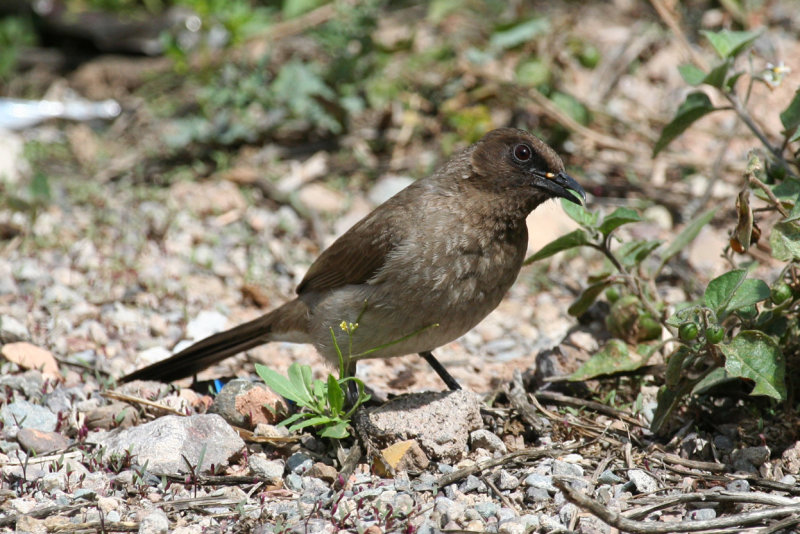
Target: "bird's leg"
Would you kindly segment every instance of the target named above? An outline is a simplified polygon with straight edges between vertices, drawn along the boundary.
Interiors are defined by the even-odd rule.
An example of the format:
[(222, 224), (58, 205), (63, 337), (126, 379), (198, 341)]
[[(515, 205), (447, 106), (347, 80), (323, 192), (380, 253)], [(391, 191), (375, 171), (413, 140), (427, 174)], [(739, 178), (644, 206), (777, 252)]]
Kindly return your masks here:
[[(347, 381), (346, 404), (351, 407), (355, 405), (359, 397), (358, 384), (353, 380)], [(354, 377), (356, 373), (357, 361), (355, 360), (351, 360), (346, 364), (345, 373), (345, 377)]]
[(434, 356), (431, 351), (420, 352), (419, 355), (426, 360), (448, 387), (452, 391), (462, 390), (460, 385), (448, 372), (444, 367)]

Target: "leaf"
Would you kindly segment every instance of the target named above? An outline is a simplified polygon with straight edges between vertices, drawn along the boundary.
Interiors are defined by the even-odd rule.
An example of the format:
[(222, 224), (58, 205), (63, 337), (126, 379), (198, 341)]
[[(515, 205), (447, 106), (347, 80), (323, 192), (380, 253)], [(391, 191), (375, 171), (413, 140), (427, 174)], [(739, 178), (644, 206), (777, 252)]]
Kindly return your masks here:
[(311, 416), (311, 414), (307, 412), (299, 412), (301, 413), (296, 413), (280, 422), (278, 426), (282, 426), (287, 427), (289, 426), (297, 420), (307, 418)]
[(731, 65), (731, 60), (726, 60), (712, 69), (703, 79), (703, 83), (716, 88), (721, 88), (724, 84)]
[(762, 31), (735, 31), (724, 30), (717, 32), (705, 31), (700, 32), (708, 38), (712, 46), (721, 58), (725, 59), (734, 57), (740, 53), (761, 35)]
[(336, 415), (340, 414), (343, 408), (345, 395), (337, 379), (330, 373), (327, 380), (327, 393), (328, 401), (332, 414)]
[(311, 387), (310, 378), (311, 370), (309, 366), (303, 366), (295, 362), (291, 364), (288, 370), (288, 376), (296, 395), (300, 398), (296, 402), (302, 406), (313, 407), (313, 399), (311, 393)]
[(731, 300), (735, 292), (742, 283), (746, 276), (746, 271), (743, 269), (737, 269), (725, 273), (710, 281), (704, 293), (704, 301), (706, 305), (714, 311), (717, 315), (721, 314)]
[(559, 108), (577, 122), (583, 125), (587, 125), (590, 121), (591, 117), (589, 111), (583, 103), (575, 97), (566, 93), (555, 91), (550, 96), (550, 100)]
[(669, 357), (667, 361), (667, 366), (665, 376), (665, 382), (668, 387), (674, 387), (678, 385), (683, 375), (683, 366), (685, 359), (692, 353), (688, 347), (682, 345), (673, 353)]
[(606, 288), (614, 283), (610, 280), (604, 280), (602, 281), (588, 286), (568, 309), (569, 314), (575, 317), (579, 317), (584, 314), (602, 292)]
[(632, 371), (644, 366), (649, 359), (630, 351), (628, 345), (620, 339), (611, 339), (604, 347), (583, 364), (569, 377), (569, 381), (581, 381), (604, 375), (613, 375), (618, 373)]
[(600, 232), (605, 236), (617, 228), (625, 224), (641, 221), (642, 217), (635, 211), (629, 208), (620, 207), (606, 217), (605, 217), (599, 227)]
[(330, 423), (335, 420), (330, 417), (326, 416), (313, 416), (303, 421), (293, 425), (288, 429), (295, 431), (300, 430), (309, 426), (315, 426)]
[(32, 198), (36, 201), (42, 203), (46, 203), (50, 201), (52, 197), (51, 189), (48, 177), (42, 172), (36, 172), (29, 186), (29, 188)]
[(686, 83), (693, 86), (701, 85), (706, 76), (706, 74), (703, 70), (692, 64), (679, 65), (678, 70), (681, 76)]
[(749, 379), (756, 383), (751, 395), (764, 395), (780, 400), (786, 400), (785, 369), (785, 363), (783, 355), (775, 340), (762, 332), (754, 330), (743, 330), (728, 344), (719, 346), (726, 357), (725, 368), (731, 375)]
[(269, 368), (261, 364), (256, 364), (255, 367), (257, 373), (267, 386), (271, 388), (277, 394), (296, 403), (300, 404), (303, 399), (299, 393), (297, 392), (288, 378)]
[(565, 199), (561, 199), (561, 205), (567, 215), (573, 220), (582, 226), (591, 227), (595, 226), (599, 217), (598, 213), (594, 212), (589, 212), (584, 206), (568, 201)]
[(724, 383), (729, 382), (734, 380), (738, 380), (738, 378), (733, 377), (722, 367), (718, 367), (710, 372), (701, 380), (695, 384), (692, 390), (692, 394), (702, 394), (707, 392), (711, 389)]
[(728, 314), (744, 307), (753, 305), (770, 297), (770, 288), (765, 282), (759, 279), (744, 279), (734, 293), (726, 307), (724, 315)]
[(544, 18), (532, 18), (502, 30), (494, 32), (490, 39), (489, 43), (491, 47), (507, 49), (514, 48), (525, 43), (538, 36), (546, 34), (550, 29), (550, 23), (548, 19)]
[(640, 263), (664, 242), (660, 240), (650, 240), (648, 241), (631, 241), (624, 244), (620, 247), (618, 255), (622, 264), (628, 267), (633, 267)]
[(660, 434), (661, 430), (671, 414), (679, 404), (682, 399), (689, 393), (697, 380), (683, 380), (677, 387), (673, 388), (662, 386), (657, 393), (657, 404), (650, 427), (651, 431), (656, 434)]
[(347, 429), (349, 423), (344, 421), (338, 423), (334, 425), (327, 426), (319, 433), (320, 437), (330, 438), (337, 439), (343, 439), (349, 436), (349, 433)]
[(697, 217), (688, 224), (662, 254), (662, 259), (659, 271), (667, 261), (687, 247), (697, 236), (701, 230), (713, 217), (717, 208), (711, 208)]
[(800, 259), (800, 228), (796, 223), (790, 222), (782, 222), (774, 225), (769, 240), (772, 251), (772, 256), (777, 259), (783, 261), (788, 261)]
[(701, 92), (694, 92), (689, 94), (681, 105), (672, 121), (665, 126), (653, 149), (652, 155), (654, 157), (696, 121), (711, 112), (716, 110), (707, 95)]
[(544, 246), (543, 248), (525, 260), (525, 265), (551, 256), (559, 252), (580, 246), (589, 245), (591, 241), (586, 231), (579, 229), (560, 237)]
[(786, 131), (791, 132), (800, 125), (800, 89), (797, 90), (789, 106), (784, 111), (780, 113), (780, 119)]

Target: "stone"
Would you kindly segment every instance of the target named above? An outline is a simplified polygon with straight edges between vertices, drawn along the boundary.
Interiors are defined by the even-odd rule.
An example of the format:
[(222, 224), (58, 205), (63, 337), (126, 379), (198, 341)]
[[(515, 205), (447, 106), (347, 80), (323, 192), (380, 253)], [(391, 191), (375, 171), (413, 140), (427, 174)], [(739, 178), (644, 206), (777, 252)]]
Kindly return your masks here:
[(0, 315), (0, 345), (3, 345), (16, 342), (30, 340), (30, 333), (25, 325), (14, 317), (9, 315)]
[(285, 463), (281, 460), (268, 460), (262, 455), (257, 455), (253, 454), (248, 456), (248, 466), (255, 476), (264, 478), (267, 483), (274, 485), (279, 483), (282, 479), (285, 468)]
[(629, 480), (633, 483), (638, 493), (651, 493), (657, 491), (658, 485), (655, 479), (644, 471), (639, 469), (633, 469), (628, 471)]
[[(212, 469), (227, 465), (231, 458), (241, 453), (244, 443), (237, 433), (217, 414), (204, 414), (186, 417), (174, 416), (165, 416), (148, 423), (120, 431), (101, 438), (97, 444), (105, 448), (103, 457), (106, 462), (113, 456), (124, 456), (131, 452), (137, 465), (147, 465), (148, 471), (156, 475), (184, 475), (192, 472), (207, 473)], [(199, 464), (202, 456), (202, 465)]]
[(25, 400), (21, 400), (5, 405), (0, 411), (0, 419), (3, 423), (5, 429), (13, 428), (18, 426), (20, 429), (27, 428), (50, 432), (55, 430), (57, 423), (57, 416), (47, 408), (37, 405)]
[(289, 409), (284, 399), (263, 385), (246, 380), (236, 379), (227, 383), (217, 395), (208, 411), (220, 415), (232, 425), (252, 430), (259, 423), (274, 424), (282, 420)]
[(27, 453), (37, 455), (42, 455), (65, 449), (72, 443), (69, 439), (56, 432), (50, 432), (29, 428), (23, 428), (17, 434), (17, 440), (20, 445)]
[(429, 459), (435, 461), (457, 462), (465, 455), (470, 432), (483, 426), (480, 411), (481, 401), (476, 394), (464, 390), (443, 392), (429, 392), (399, 396), (372, 410), (360, 410), (353, 420), (359, 431), (369, 436), (376, 445), (383, 447), (404, 440), (414, 439)]
[(492, 453), (507, 454), (507, 448), (501, 439), (495, 434), (485, 429), (479, 429), (470, 433), (470, 444), (472, 451), (478, 448), (482, 448)]

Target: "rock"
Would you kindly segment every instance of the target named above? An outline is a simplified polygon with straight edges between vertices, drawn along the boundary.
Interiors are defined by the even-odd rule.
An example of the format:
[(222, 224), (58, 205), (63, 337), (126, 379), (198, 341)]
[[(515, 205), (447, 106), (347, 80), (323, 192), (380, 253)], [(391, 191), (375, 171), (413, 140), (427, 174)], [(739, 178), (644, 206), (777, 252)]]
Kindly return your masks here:
[(50, 432), (42, 431), (30, 428), (23, 428), (17, 434), (17, 441), (26, 452), (30, 454), (41, 455), (65, 449), (71, 444), (71, 441), (57, 432)]
[(705, 521), (715, 519), (717, 515), (715, 510), (711, 508), (703, 508), (699, 509), (690, 511), (687, 515), (688, 519), (694, 521)]
[(785, 450), (782, 455), (782, 459), (784, 463), (784, 470), (789, 473), (796, 475), (800, 474), (800, 441), (797, 441), (790, 447)]
[(442, 524), (445, 524), (451, 521), (456, 521), (462, 517), (466, 511), (466, 507), (463, 503), (441, 496), (434, 499), (434, 510), (440, 514)]
[(737, 479), (730, 482), (726, 485), (726, 490), (733, 492), (750, 492), (750, 485), (747, 479)]
[(301, 203), (309, 209), (322, 213), (333, 214), (340, 213), (345, 205), (345, 198), (343, 194), (319, 183), (312, 183), (305, 186), (299, 191), (298, 196)]
[(313, 466), (313, 460), (309, 456), (301, 452), (298, 452), (293, 454), (287, 459), (286, 464), (287, 469), (291, 472), (299, 475), (304, 474)]
[(470, 433), (470, 444), (472, 451), (478, 448), (482, 448), (492, 453), (507, 454), (507, 448), (501, 439), (495, 434), (485, 429), (479, 429)]
[(26, 326), (14, 317), (9, 315), (0, 315), (0, 345), (22, 341), (26, 341), (30, 339), (30, 334)]
[(391, 473), (403, 471), (417, 471), (427, 469), (430, 462), (416, 440), (404, 440), (383, 449), (375, 464), (376, 472), (379, 476), (389, 476)]
[(264, 423), (258, 423), (253, 432), (256, 437), (284, 438), (289, 436), (289, 430), (284, 426), (277, 426)]
[(756, 467), (758, 467), (765, 463), (770, 457), (770, 449), (765, 446), (759, 446), (757, 447), (747, 447), (733, 451), (733, 458), (734, 462), (740, 460), (748, 462)]
[(89, 429), (104, 429), (109, 430), (115, 428), (129, 428), (139, 423), (139, 415), (137, 410), (132, 406), (128, 404), (114, 401), (107, 405), (97, 407), (92, 409), (86, 413), (86, 424)]
[(614, 473), (613, 470), (607, 469), (600, 474), (598, 478), (598, 482), (602, 484), (607, 484), (611, 485), (616, 484), (623, 482), (623, 479)]
[(552, 472), (554, 476), (578, 477), (577, 478), (583, 477), (584, 473), (583, 469), (580, 465), (559, 460), (554, 460), (552, 468)]
[(480, 515), (484, 520), (495, 517), (497, 513), (498, 508), (496, 503), (489, 501), (485, 501), (487, 502), (482, 502), (475, 505), (474, 508)]
[(379, 447), (405, 440), (415, 439), (429, 460), (458, 461), (465, 453), (470, 432), (482, 426), (482, 420), (480, 414), (480, 399), (473, 393), (463, 390), (446, 392), (432, 392), (404, 395), (391, 400), (376, 409), (359, 411), (354, 419), (354, 424)]
[(0, 376), (0, 388), (9, 388), (15, 391), (19, 391), (28, 399), (37, 399), (42, 397), (42, 388), (44, 381), (42, 374), (37, 370), (32, 370), (19, 374)]
[(3, 423), (6, 430), (18, 426), (20, 429), (27, 428), (50, 432), (55, 430), (57, 423), (57, 419), (56, 415), (46, 408), (32, 403), (25, 400), (19, 400), (3, 407), (0, 411), (0, 419)]
[(274, 485), (279, 483), (282, 479), (285, 468), (285, 463), (281, 460), (267, 460), (264, 456), (252, 454), (248, 456), (248, 466), (254, 475), (264, 478), (268, 484)]
[(628, 473), (629, 480), (633, 483), (638, 493), (652, 493), (658, 489), (658, 485), (655, 479), (644, 471), (639, 469), (630, 469)]
[(501, 469), (498, 474), (495, 482), (499, 490), (514, 490), (521, 484), (518, 478), (512, 475), (505, 469)]
[(53, 378), (60, 378), (60, 374), (57, 362), (50, 351), (44, 349), (27, 342), (22, 341), (3, 345), (0, 352), (7, 360), (17, 364), (22, 368), (40, 370), (46, 377)]
[[(218, 414), (205, 414), (187, 417), (173, 416), (165, 416), (148, 423), (118, 432), (100, 439), (98, 445), (105, 447), (103, 458), (106, 462), (112, 455), (123, 456), (130, 452), (138, 465), (147, 465), (150, 472), (156, 475), (184, 475), (192, 472), (205, 473), (211, 469), (212, 465), (217, 468), (226, 465), (232, 457), (240, 453), (244, 446), (244, 442), (238, 435)], [(203, 464), (198, 465), (202, 456)]]
[(523, 483), (527, 486), (535, 488), (542, 489), (551, 493), (555, 493), (557, 489), (553, 484), (553, 477), (536, 473), (531, 473), (524, 479)]
[(368, 199), (376, 205), (381, 204), (414, 182), (410, 177), (394, 175), (385, 175), (378, 179), (368, 193)]
[(338, 478), (338, 471), (332, 466), (319, 462), (315, 462), (312, 466), (306, 473), (306, 476), (316, 478), (324, 481), (328, 483), (332, 483)]
[(195, 213), (202, 216), (225, 213), (234, 210), (244, 210), (247, 206), (247, 202), (237, 187), (229, 181), (210, 182), (180, 181), (170, 187), (169, 195), (171, 203), (184, 209), (188, 208)]
[(232, 425), (249, 429), (253, 428), (260, 423), (275, 424), (281, 420), (289, 410), (285, 400), (262, 384), (254, 383), (247, 380), (238, 379), (227, 382), (215, 399), (208, 412), (219, 414)]
[(201, 311), (194, 319), (190, 320), (186, 327), (186, 337), (191, 340), (198, 341), (217, 333), (225, 330), (228, 324), (227, 317), (216, 311)]
[(146, 515), (142, 518), (139, 524), (139, 534), (164, 534), (169, 533), (170, 525), (165, 511), (158, 509), (148, 511)]

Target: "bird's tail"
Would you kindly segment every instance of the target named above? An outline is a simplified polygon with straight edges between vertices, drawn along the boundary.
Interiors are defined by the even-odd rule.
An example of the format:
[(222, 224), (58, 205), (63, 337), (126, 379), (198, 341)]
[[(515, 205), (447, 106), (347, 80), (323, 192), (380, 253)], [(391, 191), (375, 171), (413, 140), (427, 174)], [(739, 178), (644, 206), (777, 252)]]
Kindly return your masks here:
[(193, 375), (226, 358), (270, 341), (285, 339), (304, 341), (307, 335), (308, 309), (305, 303), (295, 299), (268, 313), (251, 321), (203, 339), (170, 357), (122, 377), (119, 382), (124, 383), (136, 380), (155, 380), (167, 382)]

